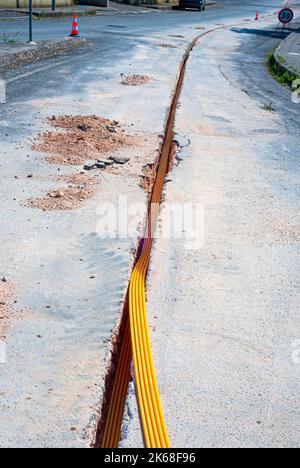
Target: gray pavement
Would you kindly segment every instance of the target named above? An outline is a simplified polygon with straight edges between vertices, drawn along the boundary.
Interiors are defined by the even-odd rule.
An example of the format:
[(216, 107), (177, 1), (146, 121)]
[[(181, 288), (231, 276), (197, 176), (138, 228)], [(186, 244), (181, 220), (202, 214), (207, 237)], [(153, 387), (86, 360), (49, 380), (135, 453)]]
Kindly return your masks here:
[[(267, 21), (241, 34), (236, 29), (207, 36), (194, 50), (189, 62), (176, 122), (176, 132), (191, 143), (179, 155), (182, 161), (168, 178), (165, 194), (165, 205), (178, 202), (200, 204), (204, 213), (204, 242), (200, 249), (183, 240), (160, 239), (156, 242), (148, 283), (148, 313), (159, 386), (172, 446), (180, 448), (207, 447), (211, 448), (300, 447), (300, 418), (299, 407), (300, 373), (299, 348), (300, 338), (299, 304), (300, 216), (299, 192), (300, 180), (298, 151), (300, 105), (292, 103), (290, 91), (283, 88), (268, 75), (265, 69), (265, 57), (278, 41), (270, 34), (262, 40), (261, 28), (270, 26)], [(122, 447), (143, 447), (134, 392), (131, 386), (124, 423)], [(272, 102), (273, 112), (266, 106)]]
[(300, 25), (297, 27), (298, 31), (291, 33), (280, 45), (276, 50), (274, 55), (277, 62), (280, 66), (284, 68), (291, 73), (295, 75), (300, 77)]
[[(0, 365), (0, 447), (89, 447), (93, 439), (103, 392), (103, 382), (112, 333), (118, 321), (132, 263), (132, 241), (102, 239), (99, 234), (97, 209), (102, 202), (117, 202), (119, 194), (125, 194), (130, 202), (146, 203), (146, 198), (138, 183), (143, 165), (155, 159), (179, 65), (185, 48), (202, 27), (209, 29), (222, 24), (234, 24), (253, 19), (258, 4), (262, 14), (274, 13), (274, 1), (226, 2), (201, 14), (197, 12), (167, 12), (88, 18), (80, 19), (81, 34), (90, 40), (90, 47), (2, 73), (7, 85), (7, 104), (0, 107), (0, 129), (2, 144), (0, 153), (1, 177), (0, 213), (3, 220), (0, 233), (1, 276), (9, 278), (18, 307), (7, 333), (7, 365)], [(273, 444), (297, 445), (298, 423), (299, 366), (292, 362), (290, 350), (299, 332), (296, 311), (300, 302), (296, 296), (298, 255), (297, 155), (299, 128), (299, 107), (291, 104), (290, 93), (268, 77), (263, 65), (267, 50), (277, 44), (277, 38), (262, 39), (257, 25), (256, 34), (234, 31), (218, 34), (203, 41), (195, 51), (189, 66), (177, 121), (177, 132), (190, 138), (191, 144), (183, 154), (185, 160), (174, 173), (173, 187), (185, 196), (202, 201), (206, 207), (208, 239), (203, 249), (196, 253), (183, 249), (180, 243), (157, 244), (149, 280), (149, 310), (159, 382), (173, 445), (182, 446)], [(24, 201), (57, 187), (57, 168), (48, 165), (42, 155), (33, 151), (31, 146), (38, 133), (50, 129), (44, 119), (54, 114), (94, 114), (119, 120), (125, 128), (142, 136), (142, 142), (131, 153), (133, 173), (107, 174), (100, 178), (101, 192), (79, 210), (67, 213), (32, 210), (24, 206)], [(36, 39), (55, 39), (66, 35), (70, 28), (69, 19), (37, 21), (34, 28)], [(156, 79), (144, 87), (130, 88), (119, 85), (120, 73), (150, 74)], [(140, 444), (137, 416), (133, 408), (123, 444), (134, 447)], [(11, 35), (19, 31), (21, 40), (27, 40), (27, 26), (25, 20), (1, 23), (1, 30)], [(161, 48), (162, 43), (173, 44), (175, 48)], [(266, 110), (272, 100), (275, 113)], [(266, 25), (274, 26), (273, 15)], [(138, 225), (133, 241), (140, 235)]]

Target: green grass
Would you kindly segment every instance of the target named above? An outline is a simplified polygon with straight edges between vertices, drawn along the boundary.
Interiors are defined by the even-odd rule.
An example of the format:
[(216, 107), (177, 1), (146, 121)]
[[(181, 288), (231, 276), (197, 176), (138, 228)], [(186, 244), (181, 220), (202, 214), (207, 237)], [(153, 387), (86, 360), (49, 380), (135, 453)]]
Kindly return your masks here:
[[(285, 86), (290, 86), (288, 87), (292, 88), (292, 85), (295, 80), (299, 79), (299, 76), (295, 75), (292, 73), (282, 69), (277, 63), (275, 60), (274, 56), (274, 52), (273, 52), (269, 55), (267, 63), (267, 67), (272, 76), (281, 84)], [(286, 60), (282, 57), (278, 55), (278, 60), (281, 62), (286, 64)]]
[(286, 64), (287, 63), (286, 59), (283, 58), (285, 57), (278, 55), (277, 57), (280, 62)]
[(264, 104), (262, 107), (263, 110), (270, 112), (275, 112), (275, 110), (273, 106), (273, 103), (271, 102), (268, 104)]

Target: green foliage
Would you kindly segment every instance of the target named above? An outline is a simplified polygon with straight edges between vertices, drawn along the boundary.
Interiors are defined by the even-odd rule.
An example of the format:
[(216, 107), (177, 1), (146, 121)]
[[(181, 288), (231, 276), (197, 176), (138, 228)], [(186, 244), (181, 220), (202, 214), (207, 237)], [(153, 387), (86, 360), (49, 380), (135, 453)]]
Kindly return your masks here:
[[(273, 52), (269, 55), (268, 59), (267, 64), (268, 69), (271, 74), (277, 81), (283, 85), (287, 86), (292, 87), (292, 83), (297, 79), (299, 78), (298, 76), (286, 70), (279, 66), (274, 57), (274, 53)], [(283, 57), (279, 56), (278, 55), (278, 60), (283, 63), (286, 63), (286, 61)]]
[(264, 104), (262, 108), (263, 108), (263, 110), (270, 112), (275, 112), (275, 110), (273, 106), (273, 103), (271, 102), (268, 104)]
[(283, 56), (278, 55), (277, 57), (280, 62), (286, 64), (287, 62), (284, 58)]

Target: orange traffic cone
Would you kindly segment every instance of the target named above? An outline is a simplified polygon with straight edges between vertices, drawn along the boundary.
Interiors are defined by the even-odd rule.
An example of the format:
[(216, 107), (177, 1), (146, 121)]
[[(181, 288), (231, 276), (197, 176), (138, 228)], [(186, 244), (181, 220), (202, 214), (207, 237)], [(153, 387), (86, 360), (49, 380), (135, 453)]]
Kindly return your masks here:
[(259, 12), (256, 12), (255, 22), (256, 21), (260, 20), (259, 19)]
[(71, 37), (75, 37), (79, 36), (78, 20), (76, 15), (74, 15), (73, 19), (72, 28), (72, 32), (70, 36)]

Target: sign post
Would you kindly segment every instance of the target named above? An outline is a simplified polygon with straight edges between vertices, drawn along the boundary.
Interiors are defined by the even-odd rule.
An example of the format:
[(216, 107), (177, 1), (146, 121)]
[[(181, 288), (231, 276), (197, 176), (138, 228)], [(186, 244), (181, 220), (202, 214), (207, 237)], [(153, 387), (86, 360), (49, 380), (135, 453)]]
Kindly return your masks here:
[(29, 43), (32, 43), (33, 41), (33, 0), (29, 0)]

